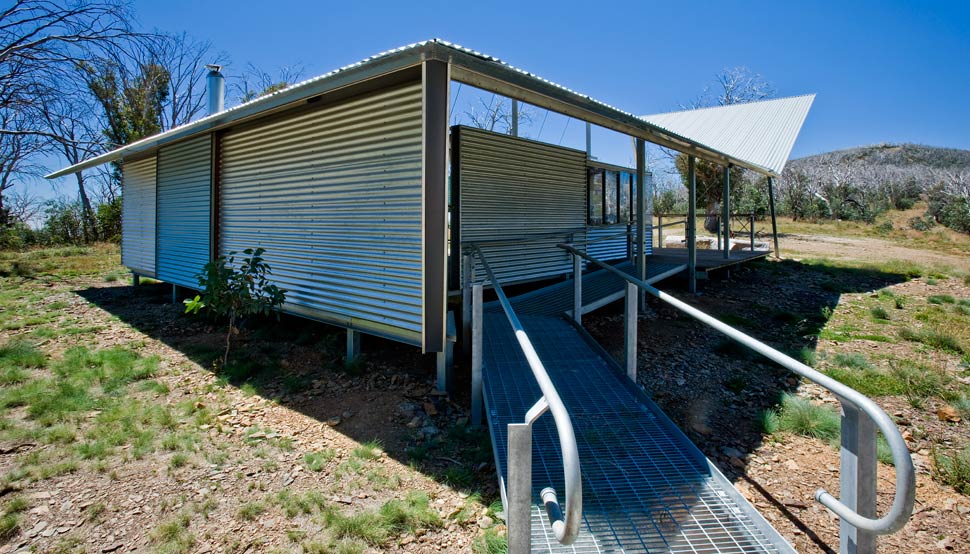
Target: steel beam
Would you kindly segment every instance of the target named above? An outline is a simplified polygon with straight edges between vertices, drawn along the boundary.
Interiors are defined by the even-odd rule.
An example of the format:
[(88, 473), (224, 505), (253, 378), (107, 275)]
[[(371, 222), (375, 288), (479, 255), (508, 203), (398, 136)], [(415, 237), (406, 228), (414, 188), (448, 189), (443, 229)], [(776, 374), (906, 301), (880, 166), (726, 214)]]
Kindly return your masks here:
[(774, 242), (774, 254), (776, 258), (780, 257), (778, 236), (775, 211), (775, 206), (773, 188), (773, 183), (774, 181), (772, 177), (768, 177), (769, 204), (773, 238)]
[(688, 267), (688, 282), (689, 292), (696, 293), (696, 181), (695, 156), (688, 156), (688, 204), (687, 231)]

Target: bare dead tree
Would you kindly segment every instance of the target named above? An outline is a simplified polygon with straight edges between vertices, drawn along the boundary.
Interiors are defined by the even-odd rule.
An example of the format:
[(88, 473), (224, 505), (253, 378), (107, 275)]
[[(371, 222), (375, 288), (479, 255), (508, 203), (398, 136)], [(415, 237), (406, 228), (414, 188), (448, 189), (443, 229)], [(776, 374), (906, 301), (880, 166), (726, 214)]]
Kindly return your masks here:
[(169, 74), (169, 93), (165, 108), (162, 112), (161, 129), (166, 130), (187, 123), (203, 114), (206, 104), (206, 65), (212, 63), (222, 65), (228, 62), (227, 54), (220, 52), (215, 52), (210, 42), (195, 39), (183, 32), (179, 34), (160, 34), (147, 44), (145, 51), (149, 59), (142, 60), (142, 64), (153, 63), (165, 68)]
[(25, 191), (12, 193), (5, 196), (4, 207), (9, 224), (15, 224), (17, 223), (28, 224), (36, 218), (41, 212), (43, 208), (43, 203), (40, 198)]
[[(0, 134), (0, 229), (12, 223), (10, 206), (5, 197), (7, 191), (16, 186), (37, 178), (42, 174), (43, 168), (38, 162), (37, 155), (43, 153), (45, 149), (45, 142), (32, 133), (14, 133)], [(25, 115), (11, 110), (0, 110), (0, 125), (7, 129), (14, 130), (26, 129), (30, 122)]]
[[(473, 126), (480, 129), (508, 134), (512, 132), (512, 100), (495, 95), (488, 101), (480, 97), (477, 104), (465, 111), (465, 115)], [(518, 111), (519, 127), (520, 131), (533, 123), (535, 117), (534, 108), (524, 103), (520, 103)]]
[(760, 75), (743, 66), (738, 66), (731, 68), (725, 68), (714, 77), (713, 83), (706, 86), (702, 94), (684, 107), (688, 109), (744, 103), (768, 99), (774, 97), (776, 93), (772, 85)]
[(237, 103), (243, 103), (276, 91), (280, 90), (301, 80), (305, 69), (300, 65), (282, 66), (276, 70), (274, 74), (261, 69), (250, 62), (241, 74), (227, 77), (230, 93)]

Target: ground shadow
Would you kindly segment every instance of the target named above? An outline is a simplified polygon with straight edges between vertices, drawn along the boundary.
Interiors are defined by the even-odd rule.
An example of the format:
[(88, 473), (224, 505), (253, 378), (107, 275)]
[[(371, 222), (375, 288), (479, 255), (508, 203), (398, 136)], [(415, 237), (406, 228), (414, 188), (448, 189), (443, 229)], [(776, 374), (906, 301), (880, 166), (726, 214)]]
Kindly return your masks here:
[[(639, 326), (639, 381), (655, 401), (689, 437), (733, 481), (744, 478), (751, 455), (766, 439), (761, 419), (765, 411), (776, 407), (783, 393), (794, 391), (800, 382), (795, 375), (658, 300), (648, 298), (650, 310)], [(827, 325), (843, 294), (869, 292), (906, 281), (908, 275), (863, 268), (852, 268), (816, 263), (760, 260), (712, 274), (710, 280), (701, 282), (698, 296), (686, 293), (686, 282), (671, 278), (658, 286), (725, 322), (811, 366), (814, 362), (819, 337), (844, 336), (847, 341), (855, 330), (851, 325), (833, 329)], [(623, 307), (616, 304), (583, 319), (590, 332), (618, 361), (623, 358)], [(823, 550), (830, 549), (798, 519), (797, 510), (786, 509), (781, 512)]]
[(389, 456), (453, 488), (480, 495), (486, 505), (498, 499), (491, 445), (486, 428), (472, 429), (468, 424), (469, 389), (466, 369), (456, 368), (455, 395), (442, 395), (435, 390), (435, 356), (421, 354), (417, 348), (370, 336), (363, 337), (363, 355), (356, 363), (345, 364), (345, 334), (342, 329), (286, 314), (276, 319), (249, 322), (234, 340), (228, 364), (221, 364), (225, 343), (225, 324), (184, 314), (181, 304), (172, 304), (172, 285), (160, 284), (125, 285), (90, 287), (75, 292), (137, 330), (173, 348), (222, 379), (227, 386), (241, 387), (310, 417), (360, 443), (377, 440)]

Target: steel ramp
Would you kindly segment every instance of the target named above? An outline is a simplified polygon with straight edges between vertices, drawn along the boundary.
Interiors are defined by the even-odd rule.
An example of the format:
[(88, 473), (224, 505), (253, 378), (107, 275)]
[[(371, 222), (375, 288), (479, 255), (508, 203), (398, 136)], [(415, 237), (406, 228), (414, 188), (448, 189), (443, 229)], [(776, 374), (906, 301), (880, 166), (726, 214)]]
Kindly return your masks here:
[[(575, 428), (583, 474), (583, 522), (578, 540), (567, 548), (557, 543), (537, 493), (547, 485), (564, 491), (561, 451), (552, 418), (546, 415), (533, 425), (533, 482), (532, 540), (533, 552), (690, 552), (695, 553), (794, 552), (790, 545), (773, 529), (641, 390), (628, 381), (608, 354), (556, 310), (571, 303), (572, 288), (568, 282), (512, 299), (512, 303), (569, 412)], [(522, 423), (525, 412), (542, 395), (500, 306), (494, 304), (483, 307), (483, 393), (502, 491), (507, 473), (507, 423)], [(596, 272), (584, 276), (584, 289), (612, 295), (616, 291), (595, 281), (603, 276)]]

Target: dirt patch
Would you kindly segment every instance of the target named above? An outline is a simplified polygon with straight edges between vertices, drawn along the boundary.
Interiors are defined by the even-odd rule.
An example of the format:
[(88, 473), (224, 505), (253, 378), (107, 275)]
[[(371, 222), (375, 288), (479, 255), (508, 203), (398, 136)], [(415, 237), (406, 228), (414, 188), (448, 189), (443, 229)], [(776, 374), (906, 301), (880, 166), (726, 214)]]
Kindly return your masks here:
[(827, 258), (858, 261), (868, 263), (882, 263), (888, 260), (903, 260), (932, 267), (952, 267), (964, 272), (970, 271), (970, 258), (958, 250), (948, 253), (931, 250), (911, 248), (896, 244), (889, 240), (875, 238), (843, 237), (820, 235), (806, 235), (792, 234), (780, 237), (780, 250), (785, 258), (810, 257)]

